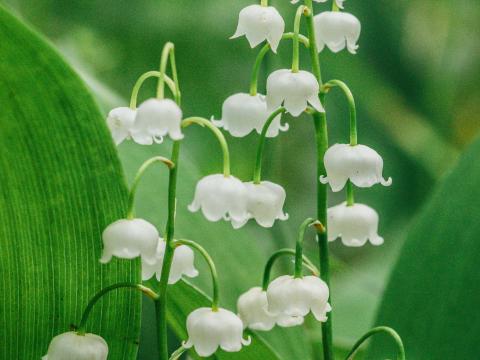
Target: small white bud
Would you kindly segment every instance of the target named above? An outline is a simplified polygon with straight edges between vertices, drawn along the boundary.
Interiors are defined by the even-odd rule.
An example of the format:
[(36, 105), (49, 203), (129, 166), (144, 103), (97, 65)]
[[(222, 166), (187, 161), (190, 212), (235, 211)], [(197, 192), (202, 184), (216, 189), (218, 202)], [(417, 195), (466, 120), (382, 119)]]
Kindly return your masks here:
[(361, 29), (361, 22), (353, 15), (348, 13), (337, 11), (327, 11), (319, 14), (314, 17), (315, 31), (318, 52), (322, 51), (326, 45), (332, 52), (336, 53), (342, 50), (346, 47), (350, 53), (355, 54), (358, 48), (357, 41), (359, 40)]

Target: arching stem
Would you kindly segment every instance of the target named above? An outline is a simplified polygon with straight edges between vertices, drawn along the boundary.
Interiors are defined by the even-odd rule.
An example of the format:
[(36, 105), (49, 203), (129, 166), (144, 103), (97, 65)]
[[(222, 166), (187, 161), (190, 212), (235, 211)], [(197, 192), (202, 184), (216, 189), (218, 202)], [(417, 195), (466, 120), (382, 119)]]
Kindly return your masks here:
[(308, 11), (308, 8), (302, 5), (297, 8), (297, 9), (294, 22), (294, 29), (293, 44), (292, 67), (292, 72), (296, 73), (299, 72), (299, 41), (300, 25), (301, 19), (304, 14), (305, 11)]
[[(258, 87), (258, 82), (259, 74), (261, 66), (266, 54), (268, 53), (271, 48), (270, 44), (266, 43), (260, 51), (257, 56), (253, 67), (250, 84), (250, 95), (253, 96), (257, 95)], [(310, 46), (308, 38), (300, 34), (298, 35), (298, 39), (307, 49)], [(283, 40), (288, 39), (293, 39), (295, 34), (293, 33), (285, 33), (282, 37)]]
[(138, 94), (143, 84), (147, 79), (152, 78), (159, 78), (163, 77), (165, 82), (172, 92), (172, 93), (177, 94), (177, 87), (172, 79), (159, 71), (150, 71), (141, 75), (138, 79), (133, 88), (130, 101), (130, 109), (135, 110), (137, 106), (137, 102)]
[(134, 205), (135, 197), (138, 185), (145, 172), (152, 164), (157, 163), (162, 163), (166, 165), (170, 170), (176, 165), (172, 161), (164, 157), (158, 156), (150, 159), (144, 162), (137, 172), (129, 192), (127, 214), (128, 219), (134, 219)]
[(213, 132), (217, 139), (221, 147), (223, 154), (223, 173), (225, 177), (230, 176), (230, 157), (229, 152), (228, 145), (224, 136), (220, 130), (216, 127), (208, 120), (204, 118), (198, 117), (190, 117), (182, 121), (182, 127), (185, 128), (193, 124), (199, 125), (203, 127), (206, 127)]
[(261, 132), (259, 142), (257, 149), (256, 159), (254, 171), (253, 176), (253, 182), (256, 184), (260, 184), (261, 180), (262, 159), (265, 146), (266, 136), (269, 128), (272, 123), (278, 115), (283, 113), (287, 110), (281, 106), (280, 108), (276, 110), (269, 116), (264, 125)]
[[(293, 249), (284, 248), (286, 249), (281, 249), (273, 253), (268, 260), (265, 266), (263, 277), (262, 286), (262, 290), (266, 291), (270, 282), (271, 272), (273, 266), (278, 259), (284, 256), (291, 256), (295, 257), (296, 251)], [(319, 270), (315, 266), (312, 261), (308, 259), (304, 254), (302, 258), (303, 262), (303, 265), (309, 269), (314, 275), (319, 276)]]
[(320, 230), (324, 230), (323, 225), (317, 220), (312, 218), (308, 218), (300, 225), (299, 232), (296, 244), (295, 259), (295, 267), (294, 278), (301, 278), (303, 275), (303, 247), (304, 237), (307, 227), (314, 225)]
[(183, 240), (176, 240), (173, 244), (174, 247), (180, 245), (184, 245), (188, 246), (193, 249), (197, 250), (204, 258), (208, 265), (211, 273), (213, 290), (212, 307), (212, 311), (218, 311), (219, 305), (219, 287), (218, 276), (215, 265), (211, 257), (208, 253), (202, 246), (195, 242), (190, 240), (186, 240), (182, 239)]
[(164, 98), (164, 84), (166, 77), (166, 70), (169, 58), (170, 60), (170, 65), (172, 73), (173, 81), (175, 85), (176, 91), (171, 91), (174, 95), (176, 104), (181, 105), (181, 93), (179, 89), (178, 75), (176, 66), (175, 53), (175, 47), (173, 43), (167, 42), (164, 46), (161, 57), (160, 66), (160, 75), (157, 88), (157, 98), (162, 99)]
[(128, 288), (140, 291), (152, 299), (155, 300), (159, 297), (153, 290), (140, 284), (126, 282), (114, 284), (103, 289), (98, 292), (92, 297), (84, 311), (80, 322), (77, 331), (78, 335), (84, 335), (86, 331), (86, 324), (89, 316), (95, 304), (105, 295), (110, 292), (120, 288)]
[(381, 333), (385, 333), (391, 337), (395, 342), (398, 348), (398, 353), (397, 360), (405, 360), (405, 351), (404, 347), (403, 342), (400, 336), (396, 331), (389, 327), (383, 326), (373, 328), (364, 335), (356, 342), (346, 358), (346, 360), (353, 360), (354, 356), (356, 352), (366, 340), (376, 334)]

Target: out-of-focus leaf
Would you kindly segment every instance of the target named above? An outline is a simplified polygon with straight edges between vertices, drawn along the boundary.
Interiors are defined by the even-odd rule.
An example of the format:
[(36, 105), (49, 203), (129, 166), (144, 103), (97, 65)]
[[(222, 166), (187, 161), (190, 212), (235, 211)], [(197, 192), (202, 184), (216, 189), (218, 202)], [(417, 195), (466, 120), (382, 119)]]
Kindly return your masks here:
[[(433, 359), (476, 359), (480, 351), (478, 336), (480, 332), (480, 313), (477, 308), (480, 301), (480, 274), (478, 264), (480, 223), (478, 218), (480, 211), (480, 168), (477, 164), (480, 156), (480, 141), (476, 141), (467, 151), (452, 172), (443, 179), (410, 233), (392, 276), (381, 307), (377, 323), (391, 326), (397, 330), (405, 342), (408, 359), (414, 360)], [(375, 359), (389, 355), (391, 358), (394, 345), (387, 339), (380, 339), (374, 342), (368, 358)]]
[[(2, 289), (0, 293), (0, 359), (39, 359), (46, 351), (52, 337), (69, 330), (72, 324), (77, 322), (90, 297), (102, 287), (120, 281), (139, 281), (138, 262), (123, 263), (115, 261), (107, 266), (100, 266), (101, 233), (106, 224), (120, 217), (125, 209), (127, 193), (120, 167), (109, 133), (95, 104), (82, 82), (51, 47), (7, 12), (0, 6), (0, 274)], [(140, 295), (127, 290), (110, 294), (96, 306), (87, 325), (87, 330), (102, 335), (109, 344), (111, 359), (132, 359), (136, 357), (140, 324)]]

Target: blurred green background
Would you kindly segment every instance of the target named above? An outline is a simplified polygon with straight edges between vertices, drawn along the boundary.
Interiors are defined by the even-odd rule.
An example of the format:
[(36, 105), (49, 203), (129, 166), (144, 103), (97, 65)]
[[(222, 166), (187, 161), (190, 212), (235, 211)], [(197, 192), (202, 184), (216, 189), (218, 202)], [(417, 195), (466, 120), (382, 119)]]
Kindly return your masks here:
[[(371, 326), (387, 280), (410, 223), (425, 201), (438, 178), (451, 168), (460, 153), (480, 129), (480, 26), (480, 2), (440, 0), (409, 1), (401, 0), (347, 0), (346, 10), (356, 15), (363, 23), (358, 55), (353, 56), (345, 52), (335, 55), (326, 50), (320, 54), (324, 79), (338, 78), (349, 84), (356, 98), (358, 109), (360, 142), (373, 147), (383, 156), (385, 163), (384, 175), (394, 177), (392, 188), (377, 187), (356, 192), (358, 200), (376, 208), (381, 215), (380, 232), (385, 238), (385, 245), (379, 248), (347, 249), (333, 242), (333, 291), (335, 311), (334, 330), (338, 349), (346, 348)], [(245, 39), (227, 40), (236, 28), (238, 12), (252, 1), (188, 0), (163, 1), (145, 0), (71, 0), (8, 0), (3, 2), (52, 41), (83, 76), (95, 93), (105, 113), (113, 106), (126, 104), (136, 78), (143, 72), (157, 68), (161, 49), (166, 40), (175, 42), (183, 99), (184, 114), (220, 118), (222, 101), (234, 92), (247, 91), (251, 68), (258, 49), (250, 49)], [(280, 247), (293, 245), (296, 229), (302, 219), (313, 214), (315, 206), (315, 168), (313, 126), (307, 117), (287, 118), (291, 130), (267, 143), (264, 178), (283, 185), (287, 191), (287, 210), (291, 219), (267, 231), (252, 224), (237, 233), (224, 224), (209, 224), (199, 214), (191, 215), (185, 210), (193, 195), (193, 185), (199, 176), (219, 170), (221, 158), (214, 138), (203, 129), (189, 129), (183, 151), (185, 169), (180, 177), (179, 210), (179, 233), (205, 244), (217, 261), (223, 284), (222, 294), (225, 305), (233, 309), (240, 293), (259, 282), (263, 264), (270, 252)], [(164, 226), (166, 177), (152, 171), (139, 193), (137, 212), (160, 226)], [(251, 135), (240, 140), (227, 136), (231, 148), (234, 174), (246, 181), (251, 175), (258, 136)], [(348, 134), (347, 106), (341, 94), (334, 91), (328, 96), (327, 110), (331, 143), (345, 142)], [(123, 144), (118, 148), (129, 180), (137, 168), (149, 156), (167, 153), (168, 145), (145, 147)], [(155, 353), (151, 308), (146, 305), (139, 359), (151, 359)], [(281, 45), (278, 56), (270, 56), (264, 69), (269, 71), (290, 65), (291, 44), (286, 42)], [(292, 28), (294, 7), (286, 0), (272, 1), (284, 16), (289, 32)], [(301, 339), (318, 336), (318, 332), (292, 328), (284, 334), (294, 334)], [(193, 282), (208, 291), (210, 282), (207, 276), (202, 276)], [(154, 86), (152, 82), (143, 89), (142, 97), (153, 96)], [(316, 257), (314, 241), (309, 241), (308, 250), (312, 257)], [(341, 201), (341, 194), (330, 197), (331, 205)], [(302, 52), (304, 68), (309, 66), (307, 52)], [(331, 4), (316, 4), (317, 10), (327, 9)], [(182, 228), (192, 218), (196, 226)]]

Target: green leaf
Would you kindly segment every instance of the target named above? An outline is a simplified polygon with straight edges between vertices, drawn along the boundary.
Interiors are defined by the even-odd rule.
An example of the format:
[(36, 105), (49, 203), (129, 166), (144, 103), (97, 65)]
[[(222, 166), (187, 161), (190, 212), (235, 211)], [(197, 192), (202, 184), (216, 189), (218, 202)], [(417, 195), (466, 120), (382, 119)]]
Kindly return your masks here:
[[(406, 243), (393, 273), (383, 301), (377, 323), (390, 326), (397, 330), (404, 340), (408, 359), (471, 359), (478, 358), (480, 347), (478, 336), (480, 332), (480, 313), (478, 309), (480, 302), (480, 273), (478, 265), (480, 223), (478, 219), (480, 212), (480, 168), (477, 164), (480, 156), (480, 139), (468, 149), (452, 172), (443, 179), (409, 235)], [(378, 359), (392, 356), (395, 346), (387, 339), (382, 338), (373, 343), (368, 359)]]
[[(120, 281), (139, 281), (138, 262), (115, 262), (103, 267), (98, 261), (102, 248), (101, 233), (106, 225), (122, 216), (126, 203), (126, 189), (113, 144), (100, 112), (82, 82), (51, 47), (0, 6), (0, 188), (0, 276), (2, 283), (0, 294), (0, 359), (38, 359), (45, 354), (52, 337), (67, 330), (79, 320), (82, 311), (91, 296), (102, 287)], [(140, 322), (140, 295), (127, 290), (121, 290), (109, 295), (97, 305), (87, 325), (87, 331), (98, 333), (109, 343), (111, 359), (134, 359), (136, 355)]]

